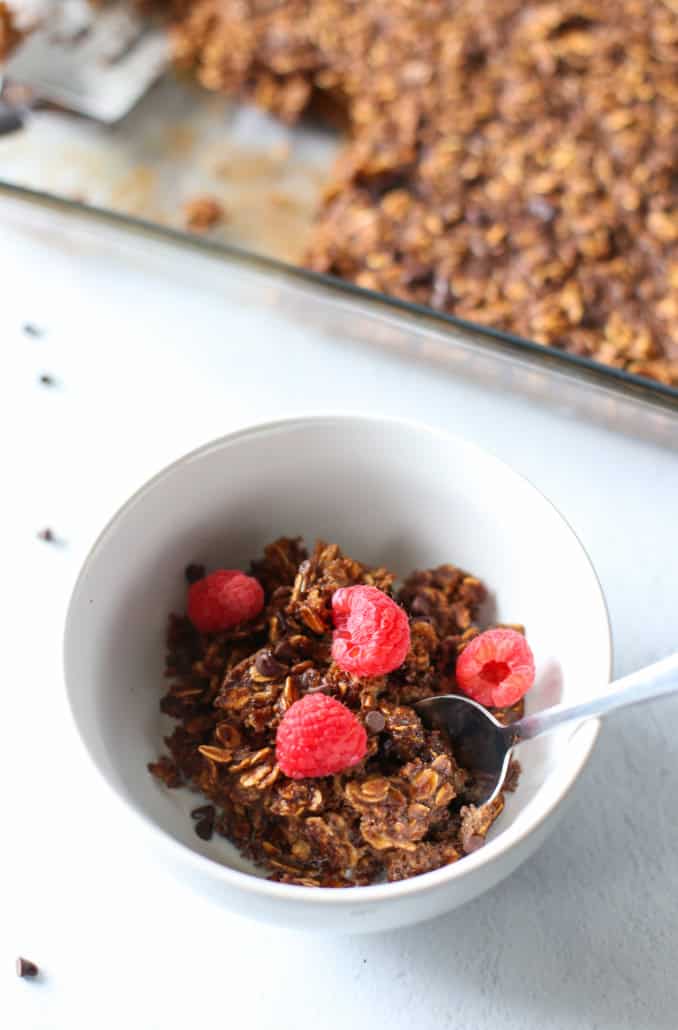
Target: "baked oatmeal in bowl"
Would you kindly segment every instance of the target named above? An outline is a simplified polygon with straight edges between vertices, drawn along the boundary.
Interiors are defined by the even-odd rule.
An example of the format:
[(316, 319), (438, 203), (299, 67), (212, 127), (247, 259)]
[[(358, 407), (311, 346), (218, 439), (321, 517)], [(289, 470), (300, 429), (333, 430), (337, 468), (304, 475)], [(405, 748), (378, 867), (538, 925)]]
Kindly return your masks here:
[(357, 415), (289, 419), (232, 434), (179, 460), (144, 486), (109, 523), (87, 559), (73, 593), (65, 634), (66, 681), (76, 724), (94, 763), (130, 813), (131, 846), (144, 847), (143, 832), (160, 860), (196, 889), (236, 912), (292, 927), (354, 931), (378, 930), (423, 920), (455, 907), (502, 880), (542, 842), (595, 743), (597, 722), (526, 745), (504, 791), (490, 806), (476, 805), (477, 786), (441, 735), (422, 726), (414, 705), (434, 693), (465, 692), (510, 721), (521, 711), (584, 698), (604, 688), (609, 679), (610, 647), (606, 610), (596, 576), (576, 536), (548, 501), (516, 473), (469, 442), (411, 423)]

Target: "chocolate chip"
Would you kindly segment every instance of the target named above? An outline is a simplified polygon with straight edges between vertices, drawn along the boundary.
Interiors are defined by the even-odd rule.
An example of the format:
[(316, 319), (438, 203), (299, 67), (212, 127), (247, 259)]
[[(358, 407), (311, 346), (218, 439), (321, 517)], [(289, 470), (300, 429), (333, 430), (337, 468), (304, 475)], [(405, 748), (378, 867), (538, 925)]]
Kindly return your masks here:
[(56, 541), (56, 537), (52, 529), (47, 526), (38, 532), (37, 537), (42, 541), (51, 543)]
[(258, 654), (255, 663), (256, 670), (263, 676), (274, 678), (280, 677), (285, 674), (286, 669), (274, 656), (269, 649)]
[(210, 804), (206, 804), (193, 809), (190, 814), (193, 819), (211, 818), (213, 821), (215, 813), (215, 809), (214, 806)]
[(195, 825), (195, 834), (203, 840), (208, 841), (213, 837), (214, 821), (213, 817), (205, 817), (197, 822)]
[(43, 386), (54, 386), (56, 381), (52, 375), (46, 373), (40, 374), (39, 381)]
[(22, 328), (22, 330), (25, 334), (35, 338), (41, 337), (43, 335), (43, 331), (38, 327), (31, 323), (25, 323)]
[(195, 563), (189, 563), (185, 568), (184, 573), (186, 581), (190, 584), (192, 584), (203, 578), (204, 578), (206, 570), (204, 565)]
[(485, 841), (484, 837), (478, 834), (471, 834), (463, 843), (463, 849), (466, 854), (469, 854), (477, 850), (484, 845)]
[(22, 978), (31, 978), (36, 977), (39, 973), (39, 967), (34, 962), (19, 956), (16, 960), (16, 971), (18, 976)]
[(365, 720), (365, 725), (370, 732), (376, 734), (382, 732), (386, 724), (385, 716), (379, 711), (373, 710), (368, 713)]
[(288, 628), (288, 624), (284, 614), (282, 611), (278, 611), (276, 614), (278, 625), (281, 633), (285, 634)]

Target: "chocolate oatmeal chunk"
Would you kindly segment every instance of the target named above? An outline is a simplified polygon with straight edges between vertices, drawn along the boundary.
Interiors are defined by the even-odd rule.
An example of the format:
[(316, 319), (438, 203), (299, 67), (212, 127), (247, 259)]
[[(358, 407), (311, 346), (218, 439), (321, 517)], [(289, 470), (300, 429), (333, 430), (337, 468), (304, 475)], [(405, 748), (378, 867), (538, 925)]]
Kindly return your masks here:
[[(172, 614), (168, 624), (166, 674), (170, 683), (159, 707), (177, 723), (165, 742), (168, 751), (148, 768), (167, 787), (191, 786), (205, 801), (191, 811), (196, 834), (207, 842), (214, 832), (227, 837), (278, 881), (307, 885), (345, 887), (413, 876), (457, 860), (481, 842), (504, 804), (500, 797), (492, 806), (473, 807), (481, 787), (457, 763), (449, 743), (439, 731), (425, 728), (411, 704), (415, 698), (454, 688), (454, 657), (469, 634), (481, 631), (474, 621), (485, 590), (477, 580), (452, 566), (412, 574), (398, 596), (410, 611), (411, 647), (403, 666), (387, 676), (354, 678), (331, 661), (331, 596), (337, 588), (365, 583), (390, 592), (394, 576), (384, 568), (375, 569), (345, 556), (337, 545), (318, 542), (309, 557), (300, 539), (282, 538), (269, 545), (251, 568), (266, 590), (266, 606), (258, 619), (225, 632), (200, 635), (184, 615)], [(275, 753), (277, 728), (286, 711), (301, 697), (321, 690), (342, 701), (368, 729), (366, 752), (360, 763), (335, 775), (293, 781), (280, 772)], [(414, 611), (417, 598), (426, 597), (431, 614), (423, 616)], [(516, 786), (516, 765), (508, 788)]]

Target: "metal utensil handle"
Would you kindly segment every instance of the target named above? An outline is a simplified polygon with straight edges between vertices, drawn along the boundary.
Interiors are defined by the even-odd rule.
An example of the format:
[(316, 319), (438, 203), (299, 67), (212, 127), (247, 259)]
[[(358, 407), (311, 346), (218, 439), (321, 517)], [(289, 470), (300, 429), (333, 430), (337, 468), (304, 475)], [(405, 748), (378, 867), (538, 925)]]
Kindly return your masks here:
[(678, 654), (675, 654), (615, 681), (608, 692), (578, 705), (559, 705), (525, 717), (507, 728), (514, 743), (532, 738), (551, 731), (564, 724), (582, 719), (604, 715), (615, 710), (652, 700), (678, 692)]

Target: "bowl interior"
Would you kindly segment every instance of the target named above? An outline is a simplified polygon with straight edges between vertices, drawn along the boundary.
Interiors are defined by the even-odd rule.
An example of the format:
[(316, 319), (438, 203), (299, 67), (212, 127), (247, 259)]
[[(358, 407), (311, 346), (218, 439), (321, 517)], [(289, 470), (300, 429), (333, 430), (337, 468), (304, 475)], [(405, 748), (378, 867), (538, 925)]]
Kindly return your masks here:
[[(347, 554), (373, 564), (385, 564), (402, 576), (413, 570), (452, 561), (483, 579), (491, 592), (488, 619), (524, 623), (537, 662), (537, 681), (528, 698), (528, 710), (582, 700), (602, 690), (609, 678), (609, 634), (605, 607), (595, 575), (574, 534), (546, 499), (507, 467), (464, 441), (405, 423), (357, 417), (324, 417), (289, 421), (236, 434), (179, 460), (146, 485), (113, 519), (90, 553), (74, 592), (68, 617), (65, 648), (67, 685), (78, 727), (97, 765), (118, 793), (163, 831), (195, 851), (236, 870), (257, 874), (257, 870), (221, 837), (205, 843), (195, 836), (187, 813), (198, 801), (188, 790), (166, 791), (145, 769), (162, 749), (162, 737), (171, 724), (159, 716), (158, 703), (163, 686), (164, 630), (169, 611), (183, 611), (185, 592), (183, 570), (188, 561), (243, 569), (277, 535), (303, 535), (309, 543), (318, 537), (339, 543)], [(570, 771), (580, 766), (592, 736), (566, 729), (521, 748), (522, 779), (492, 831), (495, 838), (529, 829)]]

